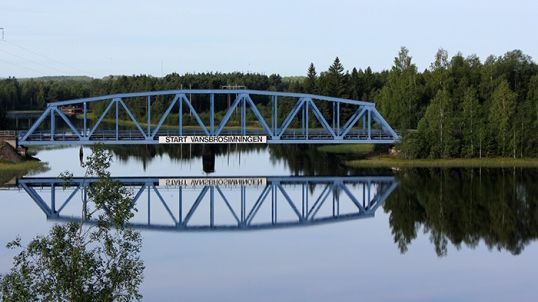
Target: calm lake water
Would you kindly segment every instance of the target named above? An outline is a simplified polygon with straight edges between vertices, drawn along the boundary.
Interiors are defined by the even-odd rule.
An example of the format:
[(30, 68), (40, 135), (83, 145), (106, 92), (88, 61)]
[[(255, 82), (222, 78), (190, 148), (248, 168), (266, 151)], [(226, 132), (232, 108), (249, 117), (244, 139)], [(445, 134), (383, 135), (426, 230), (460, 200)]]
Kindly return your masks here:
[[(340, 164), (342, 159), (317, 152), (315, 148), (297, 146), (255, 147), (228, 146), (216, 147), (184, 146), (173, 148), (134, 147), (114, 148), (113, 176), (154, 182), (163, 199), (161, 203), (155, 191), (141, 194), (137, 204), (138, 211), (133, 220), (141, 230), (143, 238), (142, 257), (146, 267), (141, 292), (147, 301), (487, 301), (537, 301), (538, 247), (535, 240), (538, 234), (538, 169), (418, 169), (395, 171), (388, 169), (349, 170)], [(56, 221), (46, 217), (45, 213), (24, 189), (0, 190), (0, 241), (2, 245), (18, 236), (26, 240), (47, 232)], [(78, 147), (38, 151), (37, 157), (49, 164), (50, 170), (30, 177), (55, 177), (66, 170), (83, 177)], [(204, 186), (186, 185), (181, 192), (179, 187), (158, 182), (167, 180), (202, 181), (207, 179), (255, 180), (260, 183), (241, 186), (225, 183), (218, 189), (214, 186), (195, 204)], [(76, 196), (60, 210), (61, 217), (77, 217), (80, 201)], [(0, 254), (0, 272), (8, 272), (14, 254), (5, 248)], [(34, 188), (44, 200), (50, 201), (51, 189), (45, 185)], [(74, 190), (55, 194), (57, 210)], [(274, 185), (277, 202), (263, 188)], [(134, 194), (140, 188), (133, 185)]]

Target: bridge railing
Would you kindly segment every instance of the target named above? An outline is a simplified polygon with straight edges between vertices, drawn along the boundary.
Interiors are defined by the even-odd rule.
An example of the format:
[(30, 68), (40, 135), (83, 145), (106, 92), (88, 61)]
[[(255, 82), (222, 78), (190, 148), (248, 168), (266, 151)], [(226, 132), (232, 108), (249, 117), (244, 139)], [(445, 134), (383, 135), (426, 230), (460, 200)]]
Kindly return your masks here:
[(15, 138), (17, 134), (17, 132), (13, 130), (0, 130), (0, 137), (11, 137)]

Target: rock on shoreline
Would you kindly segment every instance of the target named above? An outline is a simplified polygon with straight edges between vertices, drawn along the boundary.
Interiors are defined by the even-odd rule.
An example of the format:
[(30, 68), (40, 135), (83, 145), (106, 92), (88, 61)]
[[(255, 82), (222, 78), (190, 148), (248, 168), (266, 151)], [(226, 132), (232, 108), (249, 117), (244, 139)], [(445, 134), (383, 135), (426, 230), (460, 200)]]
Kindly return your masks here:
[(24, 159), (16, 150), (16, 149), (6, 142), (0, 142), (0, 161), (2, 161), (16, 163), (23, 161)]

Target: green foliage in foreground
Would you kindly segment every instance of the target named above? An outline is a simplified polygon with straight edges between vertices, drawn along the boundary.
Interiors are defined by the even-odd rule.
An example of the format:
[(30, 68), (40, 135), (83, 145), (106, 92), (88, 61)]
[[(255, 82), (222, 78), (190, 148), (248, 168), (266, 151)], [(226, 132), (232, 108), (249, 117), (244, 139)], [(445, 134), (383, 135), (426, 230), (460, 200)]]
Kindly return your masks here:
[[(139, 233), (124, 226), (132, 216), (131, 193), (119, 183), (112, 180), (108, 171), (111, 159), (110, 153), (98, 145), (86, 161), (87, 176), (99, 177), (99, 180), (88, 189), (88, 199), (83, 201), (81, 221), (55, 225), (48, 234), (34, 238), (23, 248), (20, 238), (8, 244), (8, 248), (21, 250), (13, 259), (13, 266), (9, 273), (0, 276), (0, 299), (6, 301), (123, 301), (140, 300), (141, 296), (138, 289), (142, 282), (144, 266), (139, 256), (142, 240)], [(63, 175), (67, 185), (71, 176), (69, 173)]]

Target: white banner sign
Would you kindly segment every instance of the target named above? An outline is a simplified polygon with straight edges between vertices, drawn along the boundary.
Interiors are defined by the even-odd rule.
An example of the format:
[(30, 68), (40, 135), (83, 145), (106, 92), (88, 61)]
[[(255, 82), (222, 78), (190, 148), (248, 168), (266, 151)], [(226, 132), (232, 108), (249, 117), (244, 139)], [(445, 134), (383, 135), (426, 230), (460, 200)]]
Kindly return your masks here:
[(267, 142), (267, 136), (159, 136), (159, 144), (234, 144), (262, 144)]
[(229, 187), (236, 186), (265, 186), (267, 182), (266, 178), (170, 178), (168, 179), (159, 179), (159, 186), (170, 187), (177, 187), (181, 186), (186, 187), (215, 186)]

